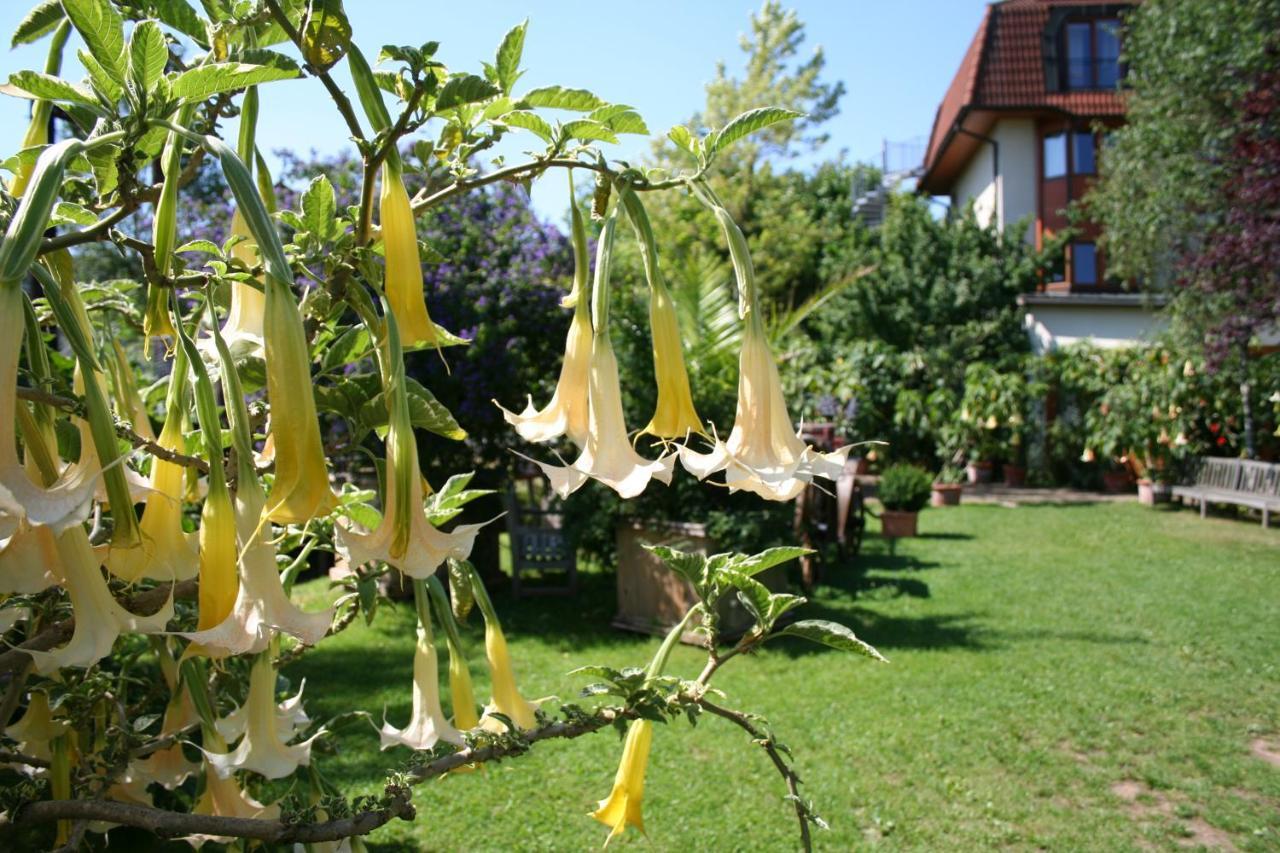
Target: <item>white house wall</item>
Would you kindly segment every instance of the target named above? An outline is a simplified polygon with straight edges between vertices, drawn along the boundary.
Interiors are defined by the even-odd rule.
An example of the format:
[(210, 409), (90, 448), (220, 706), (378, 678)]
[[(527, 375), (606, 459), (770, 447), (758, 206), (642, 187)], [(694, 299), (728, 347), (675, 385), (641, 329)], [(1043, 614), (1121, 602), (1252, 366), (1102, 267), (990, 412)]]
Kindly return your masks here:
[[(1037, 157), (1038, 145), (1034, 121), (1030, 119), (1006, 119), (997, 122), (988, 134), (999, 146), (1000, 175), (993, 178), (992, 146), (984, 141), (980, 144), (956, 182), (952, 196), (952, 204), (959, 211), (972, 200), (978, 221), (984, 226), (996, 222), (1002, 229), (1026, 217), (1034, 217), (1036, 210)], [(1028, 225), (1023, 239), (1034, 240), (1034, 219)]]
[(1166, 326), (1165, 321), (1150, 308), (1142, 306), (1092, 306), (1066, 305), (1058, 306), (1037, 304), (1026, 306), (1025, 323), (1034, 353), (1041, 354), (1081, 341), (1088, 341), (1097, 346), (1105, 348), (1123, 347), (1150, 340)]

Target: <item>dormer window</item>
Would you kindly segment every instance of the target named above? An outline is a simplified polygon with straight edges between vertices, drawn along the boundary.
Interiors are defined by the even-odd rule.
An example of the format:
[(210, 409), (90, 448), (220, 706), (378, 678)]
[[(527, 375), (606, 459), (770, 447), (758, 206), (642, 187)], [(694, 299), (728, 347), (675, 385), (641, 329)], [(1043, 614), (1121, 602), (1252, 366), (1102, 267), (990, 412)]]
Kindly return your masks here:
[(1120, 25), (1118, 20), (1113, 18), (1088, 20), (1072, 20), (1067, 22), (1062, 30), (1064, 63), (1064, 88), (1068, 90), (1084, 90), (1113, 89), (1118, 85), (1120, 78)]

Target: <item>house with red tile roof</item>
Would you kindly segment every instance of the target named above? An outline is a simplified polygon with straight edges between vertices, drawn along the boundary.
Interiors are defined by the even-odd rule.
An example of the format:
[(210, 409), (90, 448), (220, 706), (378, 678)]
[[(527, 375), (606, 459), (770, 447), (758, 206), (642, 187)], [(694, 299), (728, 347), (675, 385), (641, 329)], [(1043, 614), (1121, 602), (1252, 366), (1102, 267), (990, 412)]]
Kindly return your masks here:
[[(1122, 16), (1138, 2), (1097, 2), (1093, 0), (1007, 0), (991, 3), (937, 110), (917, 190), (936, 196), (949, 196), (953, 211), (972, 203), (980, 221), (1007, 229), (1026, 221), (1025, 239), (1041, 247), (1050, 236), (1069, 228), (1068, 205), (1083, 195), (1096, 174), (1099, 150), (1111, 129), (1123, 125), (1126, 109), (1121, 60)], [(1043, 352), (1086, 338), (1101, 346), (1124, 346), (1152, 335), (1161, 325), (1150, 296), (1128, 291), (1107, 274), (1105, 258), (1097, 245), (1098, 227), (1077, 221), (1062, 266), (1047, 273), (1037, 292), (1020, 296), (1034, 350)]]

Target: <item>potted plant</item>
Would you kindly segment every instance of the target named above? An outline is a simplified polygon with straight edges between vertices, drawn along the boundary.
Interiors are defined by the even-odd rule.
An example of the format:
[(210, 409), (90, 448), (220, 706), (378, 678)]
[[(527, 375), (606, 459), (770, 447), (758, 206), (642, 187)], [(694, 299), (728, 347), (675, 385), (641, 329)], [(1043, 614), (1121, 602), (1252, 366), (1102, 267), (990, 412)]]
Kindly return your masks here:
[(889, 539), (916, 535), (918, 514), (929, 502), (932, 489), (932, 478), (924, 469), (914, 465), (896, 464), (887, 468), (882, 475), (878, 487), (878, 496), (883, 508), (881, 518), (883, 535)]
[(964, 470), (955, 464), (947, 464), (942, 467), (934, 481), (931, 488), (931, 505), (935, 507), (955, 506), (960, 504), (963, 490)]

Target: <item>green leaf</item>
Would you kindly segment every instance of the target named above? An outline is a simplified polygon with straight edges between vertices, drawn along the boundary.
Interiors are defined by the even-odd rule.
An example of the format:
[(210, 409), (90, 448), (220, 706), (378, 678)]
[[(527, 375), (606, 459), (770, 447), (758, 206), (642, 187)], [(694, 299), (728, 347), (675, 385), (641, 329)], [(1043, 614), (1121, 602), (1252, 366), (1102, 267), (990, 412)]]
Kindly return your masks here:
[(189, 37), (202, 46), (208, 47), (206, 24), (185, 0), (151, 0), (150, 9), (160, 21)]
[(212, 242), (206, 239), (198, 239), (187, 242), (173, 250), (175, 253), (198, 252), (202, 252), (217, 255), (221, 255), (221, 248)]
[(532, 107), (555, 108), (583, 112), (589, 112), (605, 106), (606, 102), (587, 90), (581, 89), (569, 89), (558, 86), (550, 86), (532, 90), (525, 95), (520, 100)]
[(447, 110), (467, 104), (486, 100), (500, 94), (500, 90), (491, 83), (476, 75), (465, 74), (452, 77), (439, 92), (435, 104), (436, 110)]
[(125, 76), (124, 57), (125, 47), (122, 18), (110, 0), (63, 0), (62, 7), (83, 39), (89, 52), (102, 68), (116, 81), (122, 81)]
[(340, 0), (309, 0), (306, 15), (302, 26), (303, 54), (308, 64), (326, 71), (345, 56), (350, 45), (352, 30)]
[(33, 42), (52, 30), (64, 19), (65, 15), (60, 0), (43, 0), (32, 8), (18, 25), (12, 36), (11, 47)]
[(802, 116), (802, 113), (777, 107), (764, 107), (747, 111), (732, 120), (720, 131), (709, 136), (706, 145), (707, 155), (710, 156), (754, 132), (783, 121), (790, 121)]
[(321, 362), (321, 369), (326, 372), (347, 365), (355, 363), (369, 353), (370, 341), (367, 328), (363, 325), (356, 325), (348, 328), (326, 347)]
[(98, 216), (94, 213), (81, 205), (69, 202), (61, 201), (56, 204), (51, 216), (50, 226), (63, 225), (92, 226), (98, 221)]
[(136, 24), (130, 38), (129, 47), (131, 76), (140, 92), (150, 92), (163, 74), (169, 56), (165, 38), (158, 24), (151, 20), (145, 20)]
[(567, 138), (574, 138), (584, 141), (598, 140), (613, 143), (618, 143), (617, 135), (606, 125), (590, 119), (581, 119), (565, 123), (561, 128), (562, 134)]
[(667, 135), (670, 140), (680, 148), (693, 156), (697, 157), (697, 143), (689, 129), (683, 125), (676, 125), (669, 130)]
[(326, 239), (334, 228), (335, 220), (336, 202), (334, 190), (328, 178), (322, 174), (313, 179), (301, 198), (302, 222), (304, 229), (322, 240)]
[(75, 84), (60, 78), (34, 71), (22, 70), (11, 75), (7, 84), (0, 89), (5, 94), (21, 97), (79, 103), (96, 109), (100, 106), (92, 93)]
[(495, 66), (499, 84), (503, 93), (509, 93), (520, 75), (519, 70), (519, 65), (521, 61), (528, 22), (528, 18), (525, 21), (508, 31), (498, 49)]
[(757, 574), (782, 563), (813, 553), (811, 549), (795, 546), (787, 546), (770, 548), (758, 554), (749, 556), (733, 562), (733, 568), (749, 576)]
[(790, 624), (779, 631), (774, 636), (787, 635), (796, 636), (841, 650), (855, 652), (878, 661), (887, 662), (885, 658), (874, 648), (856, 637), (853, 631), (840, 624), (824, 620), (803, 620)]
[(123, 96), (124, 91), (120, 81), (122, 77), (115, 76), (105, 68), (90, 54), (82, 49), (77, 51), (77, 55), (81, 63), (89, 74), (91, 83), (95, 90), (110, 107), (114, 111), (116, 105)]
[(522, 110), (515, 110), (504, 115), (501, 120), (511, 126), (529, 130), (538, 136), (546, 142), (551, 142), (553, 131), (549, 123), (533, 112)]
[(230, 58), (245, 64), (268, 66), (292, 72), (296, 76), (300, 71), (300, 66), (292, 57), (274, 50), (257, 47), (252, 48), (241, 48), (231, 52)]
[(118, 185), (118, 172), (117, 159), (121, 153), (120, 145), (108, 145), (96, 146), (85, 155), (92, 168), (99, 196), (104, 198), (114, 192)]
[(177, 75), (172, 81), (172, 93), (175, 97), (190, 101), (200, 101), (216, 94), (272, 81), (297, 77), (296, 71), (263, 65), (252, 65), (234, 62), (226, 62), (194, 67)]
[(685, 552), (678, 549), (663, 545), (643, 545), (646, 549), (657, 556), (672, 570), (692, 583), (695, 587), (699, 587), (704, 582), (707, 563), (706, 557), (701, 554)]
[(466, 489), (474, 475), (474, 471), (461, 474), (451, 476), (442, 487), (429, 497), (425, 505), (425, 512), (433, 525), (439, 526), (447, 522), (460, 513), (467, 503), (486, 495), (493, 494), (493, 490), (477, 489)]
[(771, 628), (770, 611), (770, 592), (764, 585), (750, 577), (737, 572), (727, 571), (721, 574), (722, 578), (737, 589), (739, 598), (743, 604), (763, 630), (767, 632)]
[(609, 105), (593, 111), (587, 118), (600, 122), (608, 127), (616, 133), (627, 133), (647, 135), (649, 130), (645, 122), (634, 108), (624, 105)]
[(450, 411), (428, 390), (413, 378), (406, 379), (411, 419), (413, 426), (421, 428), (453, 440), (464, 440), (468, 435), (459, 425)]

